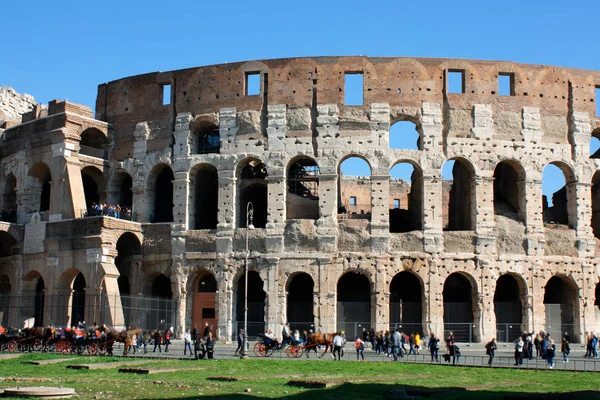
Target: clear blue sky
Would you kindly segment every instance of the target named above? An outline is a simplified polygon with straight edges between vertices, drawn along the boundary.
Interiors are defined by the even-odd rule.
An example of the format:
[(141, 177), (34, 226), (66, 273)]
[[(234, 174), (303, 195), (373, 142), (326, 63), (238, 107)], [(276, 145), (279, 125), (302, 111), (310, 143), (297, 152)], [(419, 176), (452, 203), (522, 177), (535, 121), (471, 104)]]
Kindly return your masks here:
[[(5, 1), (2, 7), (4, 37), (1, 42), (0, 85), (12, 86), (19, 92), (32, 94), (37, 100), (44, 103), (56, 98), (65, 99), (94, 107), (97, 85), (121, 77), (161, 70), (165, 71), (202, 65), (256, 59), (305, 56), (344, 55), (439, 57), (502, 60), (600, 70), (597, 18), (600, 13), (600, 0), (559, 1), (555, 0), (507, 0), (502, 2), (433, 0), (424, 2), (402, 0), (371, 2), (353, 0), (339, 1), (242, 1), (227, 0), (207, 1), (110, 1), (96, 2), (74, 1), (35, 1)], [(556, 174), (552, 174), (544, 185), (545, 193), (560, 186)]]

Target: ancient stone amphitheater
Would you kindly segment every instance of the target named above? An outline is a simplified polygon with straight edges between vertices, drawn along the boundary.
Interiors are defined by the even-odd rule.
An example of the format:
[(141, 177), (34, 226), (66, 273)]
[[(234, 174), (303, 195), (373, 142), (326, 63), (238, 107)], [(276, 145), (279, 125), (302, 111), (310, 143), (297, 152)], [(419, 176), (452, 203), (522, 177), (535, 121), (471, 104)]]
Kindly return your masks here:
[[(139, 75), (99, 85), (95, 113), (87, 107), (55, 99), (45, 107), (6, 88), (0, 89), (0, 185), (2, 217), (0, 224), (0, 315), (3, 325), (97, 323), (162, 328), (173, 326), (179, 337), (191, 325), (213, 324), (220, 339), (232, 338), (244, 321), (245, 266), (248, 261), (248, 324), (251, 335), (271, 328), (277, 335), (288, 320), (293, 328), (328, 332), (343, 328), (349, 337), (365, 329), (454, 333), (464, 341), (511, 340), (523, 330), (545, 329), (558, 337), (565, 330), (580, 341), (586, 332), (598, 330), (599, 265), (595, 257), (600, 229), (599, 164), (590, 153), (590, 142), (600, 131), (597, 107), (600, 72), (516, 63), (446, 59), (319, 57), (242, 62)], [(550, 200), (542, 196), (542, 171), (551, 164), (561, 169), (567, 183)], [(390, 144), (395, 124), (413, 124), (417, 146), (402, 149)], [(340, 164), (351, 158), (366, 160), (371, 173), (359, 178), (342, 176)], [(410, 180), (390, 179), (390, 170), (398, 163), (410, 164)], [(450, 162), (452, 178), (442, 177), (442, 167)], [(93, 204), (108, 204), (101, 212)]]

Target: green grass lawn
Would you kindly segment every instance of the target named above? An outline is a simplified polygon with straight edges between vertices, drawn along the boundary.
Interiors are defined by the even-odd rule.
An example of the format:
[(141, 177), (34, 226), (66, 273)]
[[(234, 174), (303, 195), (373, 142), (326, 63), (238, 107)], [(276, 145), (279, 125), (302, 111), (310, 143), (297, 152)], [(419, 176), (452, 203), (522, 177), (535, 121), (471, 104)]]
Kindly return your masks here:
[[(64, 368), (69, 364), (76, 364), (126, 361), (122, 358), (100, 357), (77, 357), (76, 361), (40, 366), (24, 364), (20, 361), (58, 358), (53, 355), (32, 354), (13, 359), (0, 361), (0, 388), (20, 386), (62, 386), (75, 388), (80, 399), (104, 398), (121, 399), (135, 399), (182, 398), (186, 399), (257, 397), (298, 399), (339, 399), (358, 398), (362, 399), (389, 398), (393, 390), (403, 388), (411, 395), (421, 395), (425, 398), (462, 399), (485, 399), (525, 398), (524, 394), (540, 394), (539, 399), (548, 398), (550, 393), (560, 394), (555, 398), (600, 399), (600, 374), (588, 372), (541, 371), (529, 370), (469, 368), (440, 365), (424, 365), (370, 362), (364, 363), (323, 361), (257, 360), (182, 361), (156, 360), (143, 365), (158, 368), (181, 368), (181, 371), (146, 375), (137, 375), (118, 373), (116, 368), (105, 370), (73, 370)], [(330, 382), (335, 384), (324, 389), (311, 389), (288, 386), (287, 381), (309, 379)], [(236, 382), (211, 381), (206, 379), (213, 376), (241, 378)], [(200, 370), (185, 370), (197, 367), (206, 367)]]

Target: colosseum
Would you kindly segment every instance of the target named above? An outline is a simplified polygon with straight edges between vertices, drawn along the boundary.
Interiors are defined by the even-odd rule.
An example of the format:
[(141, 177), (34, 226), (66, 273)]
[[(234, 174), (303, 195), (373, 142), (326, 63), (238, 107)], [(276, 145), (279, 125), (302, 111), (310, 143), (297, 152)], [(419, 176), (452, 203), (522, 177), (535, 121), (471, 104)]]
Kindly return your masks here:
[[(278, 334), (288, 320), (293, 328), (329, 332), (343, 329), (349, 337), (365, 329), (433, 332), (442, 336), (454, 330), (458, 340), (478, 342), (493, 337), (510, 342), (522, 331), (545, 329), (557, 337), (565, 330), (578, 339), (600, 328), (600, 265), (595, 257), (600, 248), (600, 166), (589, 146), (600, 130), (597, 102), (600, 95), (600, 72), (519, 63), (449, 59), (377, 58), (359, 56), (281, 59), (232, 63), (128, 77), (99, 85), (94, 113), (89, 107), (56, 99), (43, 106), (9, 88), (0, 88), (0, 310), (1, 324), (12, 326), (51, 324), (62, 326), (84, 320), (115, 326), (171, 327), (180, 338), (187, 326), (212, 324), (221, 340), (230, 340), (244, 324), (246, 298), (249, 335), (271, 329)], [(552, 165), (564, 174), (565, 185), (550, 197), (542, 196), (543, 172)], [(396, 124), (412, 125), (415, 146), (398, 146), (393, 131)], [(341, 164), (353, 159), (367, 164), (370, 172), (356, 178), (342, 173)], [(399, 164), (410, 169), (409, 178), (395, 179), (389, 172)], [(449, 164), (450, 176), (441, 174)]]

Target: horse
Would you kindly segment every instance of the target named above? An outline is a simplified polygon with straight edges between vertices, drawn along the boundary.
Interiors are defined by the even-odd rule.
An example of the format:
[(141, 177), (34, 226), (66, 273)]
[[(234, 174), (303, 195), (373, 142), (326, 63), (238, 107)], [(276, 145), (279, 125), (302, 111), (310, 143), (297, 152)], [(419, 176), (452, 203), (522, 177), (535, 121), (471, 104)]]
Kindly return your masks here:
[[(335, 332), (333, 333), (326, 333), (328, 334), (316, 333), (310, 334), (308, 337), (307, 343), (305, 346), (308, 350), (306, 353), (308, 359), (310, 350), (313, 349), (319, 358), (326, 353), (329, 349), (333, 347), (332, 345), (333, 339), (336, 335), (341, 335), (341, 332)], [(325, 346), (325, 349), (321, 355), (317, 351), (317, 346)]]
[(128, 330), (117, 331), (113, 330), (109, 330), (107, 333), (107, 353), (112, 356), (112, 343), (116, 342), (124, 344), (123, 355), (126, 356), (128, 355), (128, 349), (132, 344), (132, 340), (134, 336), (140, 336), (141, 330), (138, 326), (137, 328)]

